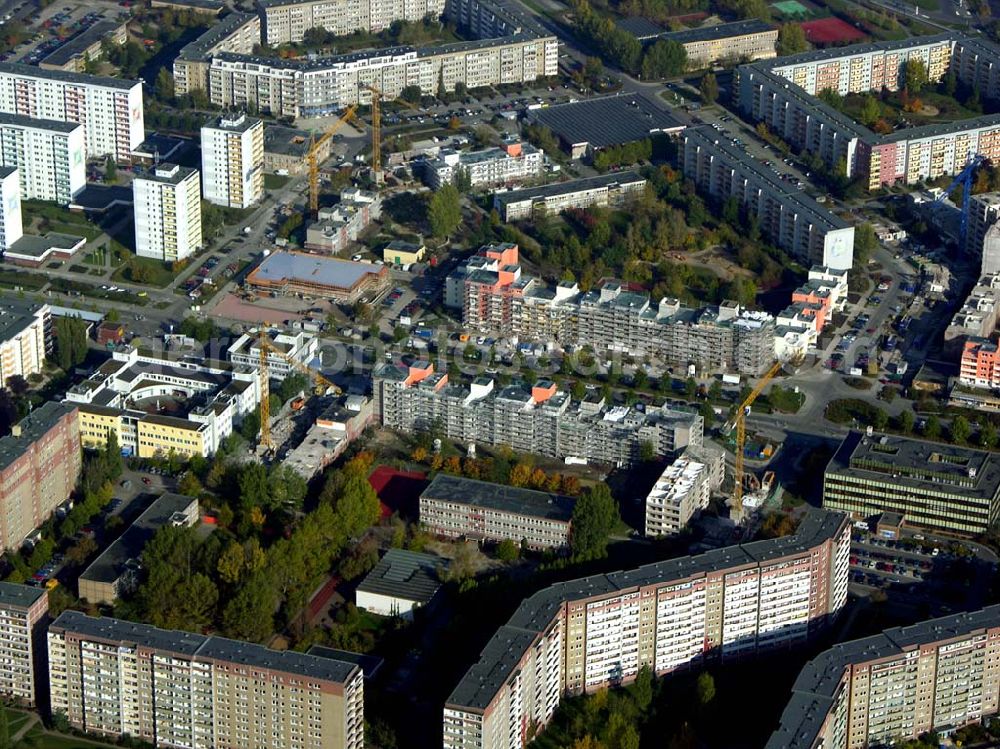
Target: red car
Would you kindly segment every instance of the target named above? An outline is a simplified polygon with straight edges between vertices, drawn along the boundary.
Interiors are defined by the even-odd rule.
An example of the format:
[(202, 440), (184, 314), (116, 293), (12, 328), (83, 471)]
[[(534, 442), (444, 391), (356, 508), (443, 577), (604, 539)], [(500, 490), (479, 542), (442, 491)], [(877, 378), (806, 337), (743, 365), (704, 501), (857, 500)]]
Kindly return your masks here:
[(141, 479), (144, 484), (149, 485), (151, 484), (151, 479), (145, 476)]

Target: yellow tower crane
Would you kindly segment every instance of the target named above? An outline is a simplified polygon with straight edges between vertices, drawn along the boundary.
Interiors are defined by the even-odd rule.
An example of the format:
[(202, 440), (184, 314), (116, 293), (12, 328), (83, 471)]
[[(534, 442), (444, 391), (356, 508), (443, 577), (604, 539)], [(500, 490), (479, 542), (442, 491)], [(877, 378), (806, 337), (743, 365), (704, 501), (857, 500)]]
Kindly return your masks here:
[[(372, 93), (371, 101), (372, 115), (372, 152), (371, 165), (372, 173), (377, 182), (381, 177), (382, 156), (381, 151), (381, 111), (383, 103), (383, 92), (371, 84), (363, 84), (363, 87)], [(401, 103), (408, 108), (420, 111), (420, 108), (402, 98), (397, 97), (389, 101)]]
[(268, 453), (274, 449), (270, 428), (269, 379), (269, 354), (273, 353), (286, 362), (294, 369), (310, 378), (314, 383), (315, 391), (317, 395), (328, 393), (341, 394), (341, 389), (317, 371), (288, 355), (272, 344), (266, 333), (261, 333), (257, 340), (259, 355), (259, 365), (260, 415), (260, 443)]
[(349, 106), (344, 114), (318, 139), (314, 137), (305, 158), (308, 166), (309, 180), (309, 210), (314, 214), (318, 211), (319, 195), (319, 163), (318, 154), (321, 147), (337, 133), (354, 115), (358, 105)]
[(737, 515), (742, 514), (744, 455), (746, 436), (746, 418), (750, 413), (752, 405), (768, 384), (781, 369), (783, 365), (780, 361), (774, 363), (766, 373), (762, 376), (748, 396), (740, 405), (734, 419), (733, 425), (736, 429), (734, 485), (732, 501), (732, 506)]

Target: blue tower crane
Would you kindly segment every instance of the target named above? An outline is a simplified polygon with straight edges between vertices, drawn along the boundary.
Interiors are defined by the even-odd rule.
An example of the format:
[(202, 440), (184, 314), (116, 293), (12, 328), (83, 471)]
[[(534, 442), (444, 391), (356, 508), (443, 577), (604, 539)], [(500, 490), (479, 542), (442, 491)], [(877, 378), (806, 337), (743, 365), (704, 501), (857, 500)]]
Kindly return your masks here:
[(961, 210), (959, 244), (959, 248), (963, 247), (967, 231), (969, 213), (972, 179), (976, 168), (988, 160), (980, 154), (975, 154), (969, 160), (965, 167), (955, 177), (952, 182), (934, 202), (940, 202), (947, 198), (957, 186), (961, 185), (963, 189), (963, 198)]

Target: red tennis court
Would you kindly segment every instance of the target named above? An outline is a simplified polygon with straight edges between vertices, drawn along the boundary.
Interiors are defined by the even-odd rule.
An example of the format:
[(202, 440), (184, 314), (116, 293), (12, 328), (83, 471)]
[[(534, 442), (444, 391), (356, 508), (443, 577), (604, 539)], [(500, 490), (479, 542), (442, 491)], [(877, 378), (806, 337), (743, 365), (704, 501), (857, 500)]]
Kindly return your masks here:
[(381, 505), (382, 519), (387, 518), (398, 511), (401, 515), (415, 519), (417, 515), (419, 494), (427, 487), (426, 473), (418, 471), (400, 471), (387, 466), (378, 466), (370, 473), (368, 480), (378, 496)]
[(804, 22), (801, 25), (809, 42), (822, 45), (858, 41), (868, 37), (865, 33), (839, 18), (832, 17)]

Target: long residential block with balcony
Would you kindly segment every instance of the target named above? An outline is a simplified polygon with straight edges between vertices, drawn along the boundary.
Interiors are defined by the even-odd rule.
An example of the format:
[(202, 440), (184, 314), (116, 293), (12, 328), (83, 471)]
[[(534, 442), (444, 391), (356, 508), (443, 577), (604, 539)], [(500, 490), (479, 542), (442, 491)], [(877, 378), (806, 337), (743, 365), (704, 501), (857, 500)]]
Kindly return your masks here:
[(506, 337), (512, 336), (523, 342), (538, 341), (568, 347), (590, 346), (599, 353), (624, 353), (641, 357), (648, 356), (683, 366), (693, 364), (702, 371), (735, 371), (754, 375), (764, 371), (775, 361), (774, 318), (766, 313), (747, 310), (733, 301), (697, 309), (684, 306), (679, 300), (665, 298), (654, 304), (647, 293), (630, 290), (620, 282), (607, 281), (597, 290), (582, 292), (574, 282), (562, 282), (555, 286), (522, 275), (517, 244), (504, 243), (484, 246), (446, 279), (445, 305), (463, 309), (463, 324), (470, 329)]
[(622, 571), (556, 584), (524, 600), (508, 622), (500, 628), (445, 702), (443, 717), (443, 746), (447, 749), (522, 749), (548, 723), (564, 694), (578, 694), (629, 683), (643, 666), (660, 675), (797, 647), (824, 630), (846, 603), (850, 544), (850, 525), (844, 514), (813, 511), (806, 514), (794, 535), (735, 546)]
[(474, 188), (517, 184), (539, 178), (543, 168), (543, 153), (532, 145), (516, 141), (506, 143), (501, 147), (494, 147), (476, 151), (443, 150), (436, 158), (422, 162), (421, 169), (423, 176), (429, 187), (436, 190), (446, 184), (454, 183), (462, 174), (468, 179), (468, 184)]
[(84, 127), (84, 144), (87, 158), (111, 157), (122, 162), (130, 162), (133, 152), (145, 138), (141, 82), (40, 68), (16, 63), (0, 62), (0, 112), (33, 118), (78, 123)]
[(359, 31), (371, 33), (378, 33), (388, 28), (396, 21), (418, 22), (429, 16), (435, 18), (441, 16), (445, 8), (445, 0), (364, 0), (360, 2), (345, 0), (264, 0), (260, 3), (264, 24), (264, 37), (267, 45), (273, 47), (283, 44), (301, 42), (306, 32), (314, 28), (320, 28), (336, 35), (349, 35)]
[(601, 463), (628, 464), (638, 460), (643, 443), (649, 443), (655, 455), (670, 455), (687, 447), (703, 445), (703, 419), (699, 414), (665, 406), (639, 411), (632, 407), (611, 407), (593, 390), (581, 402), (574, 401), (551, 381), (541, 380), (530, 387), (521, 382), (500, 388), (493, 379), (481, 375), (469, 384), (452, 383), (447, 373), (435, 371), (433, 364), (422, 359), (405, 366), (389, 363), (379, 364), (372, 375), (376, 415), (383, 426), (408, 433), (439, 429), (444, 437), (458, 441), (508, 446), (514, 450), (558, 458), (575, 457)]
[(503, 221), (509, 222), (529, 219), (537, 215), (554, 216), (567, 209), (597, 207), (621, 208), (644, 193), (647, 181), (636, 172), (631, 171), (602, 175), (535, 187), (498, 192), (494, 195), (493, 204)]
[(6, 700), (31, 708), (37, 704), (45, 673), (40, 673), (44, 661), (45, 645), (45, 628), (48, 618), (48, 604), (47, 591), (43, 588), (4, 582), (0, 582), (0, 694)]
[(997, 71), (1000, 60), (1000, 47), (988, 41), (950, 32), (944, 34), (813, 51), (739, 67), (735, 98), (746, 117), (765, 124), (775, 134), (796, 149), (819, 156), (830, 169), (843, 169), (848, 178), (860, 176), (870, 190), (899, 183), (910, 184), (960, 172), (975, 153), (992, 160), (1000, 157), (1000, 116), (990, 115), (964, 120), (906, 128), (884, 135), (878, 135), (820, 100), (817, 95), (828, 89), (841, 95), (902, 89), (907, 60), (923, 61), (931, 84), (936, 83), (951, 70), (959, 81), (989, 98), (997, 98), (1000, 82)]
[(18, 550), (25, 539), (71, 497), (80, 474), (82, 462), (80, 434), (77, 419), (77, 409), (72, 405), (49, 401), (34, 409), (29, 415), (13, 426), (11, 434), (0, 439), (0, 551)]
[(894, 744), (933, 731), (956, 729), (1000, 713), (1000, 605), (886, 630), (881, 634), (835, 645), (806, 664), (793, 685), (791, 697), (765, 749), (853, 749)]
[(262, 39), (261, 19), (257, 14), (234, 12), (212, 25), (205, 33), (182, 48), (173, 63), (173, 75), (175, 95), (188, 95), (195, 91), (208, 92), (208, 73), (212, 57), (223, 52), (246, 55), (250, 55)]
[(142, 624), (66, 611), (48, 629), (49, 680), (52, 711), (64, 714), (74, 728), (113, 737), (128, 735), (159, 746), (190, 749), (237, 745), (246, 749), (363, 749), (363, 674), (358, 664), (290, 651), (275, 651), (256, 644), (159, 628)]
[(502, 485), (439, 473), (419, 497), (419, 522), (434, 534), (455, 538), (462, 537), (479, 541), (496, 542), (507, 540), (538, 550), (568, 548), (570, 543), (571, 523), (574, 501), (570, 498), (552, 493)]
[(955, 314), (944, 332), (944, 349), (946, 354), (955, 358), (960, 356), (968, 339), (987, 338), (993, 335), (1000, 320), (1000, 272), (981, 276), (969, 293), (961, 307)]
[(699, 191), (721, 203), (734, 197), (748, 214), (756, 218), (763, 233), (777, 246), (809, 265), (820, 265), (837, 270), (849, 270), (853, 264), (854, 228), (821, 206), (813, 199), (774, 176), (772, 172), (710, 128), (704, 126), (685, 129), (680, 154), (683, 173), (694, 182)]
[(939, 531), (968, 535), (983, 534), (1000, 519), (1000, 464), (995, 453), (898, 436), (872, 434), (853, 431), (842, 442), (824, 472), (822, 507), (850, 513), (857, 519), (867, 519), (882, 512), (893, 512), (904, 516), (908, 525)]
[(10, 300), (6, 300), (0, 304), (0, 387), (8, 387), (10, 377), (27, 378), (42, 371), (46, 356), (51, 351), (51, 311), (49, 305)]

